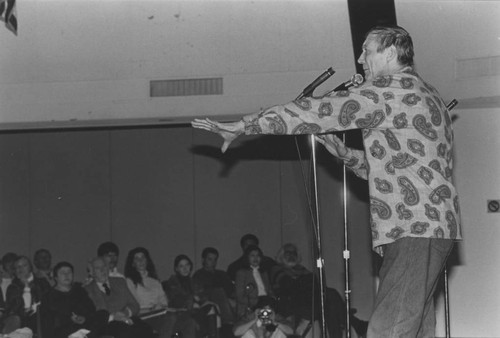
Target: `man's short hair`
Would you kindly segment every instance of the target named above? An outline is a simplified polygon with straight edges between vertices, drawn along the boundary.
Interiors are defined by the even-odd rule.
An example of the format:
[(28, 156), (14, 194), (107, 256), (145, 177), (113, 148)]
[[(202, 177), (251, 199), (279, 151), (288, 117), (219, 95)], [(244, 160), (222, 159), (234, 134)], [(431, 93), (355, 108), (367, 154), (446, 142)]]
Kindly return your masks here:
[(241, 237), (240, 242), (240, 246), (243, 248), (244, 243), (249, 240), (253, 241), (257, 244), (255, 245), (259, 245), (259, 241), (257, 237), (255, 235), (251, 234), (245, 234), (245, 235)]
[(99, 246), (97, 250), (97, 254), (100, 258), (101, 257), (109, 253), (117, 253), (115, 254), (119, 255), (119, 250), (118, 246), (114, 243), (109, 241), (101, 244)]
[(414, 49), (412, 39), (409, 33), (404, 28), (397, 26), (377, 26), (371, 29), (370, 29), (366, 36), (370, 35), (374, 36), (379, 45), (376, 51), (381, 52), (390, 46), (394, 45), (397, 51), (399, 64), (406, 66), (414, 66)]
[(208, 247), (204, 249), (203, 248), (202, 254), (202, 258), (205, 259), (208, 255), (209, 254), (214, 254), (218, 257), (219, 257), (219, 253), (218, 250), (212, 247)]

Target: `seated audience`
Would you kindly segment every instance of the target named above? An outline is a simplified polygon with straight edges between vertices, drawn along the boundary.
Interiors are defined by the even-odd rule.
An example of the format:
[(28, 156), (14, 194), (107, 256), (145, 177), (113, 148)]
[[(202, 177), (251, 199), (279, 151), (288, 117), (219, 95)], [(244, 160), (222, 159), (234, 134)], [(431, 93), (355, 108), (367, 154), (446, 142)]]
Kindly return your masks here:
[(249, 338), (284, 338), (293, 333), (293, 330), (289, 324), (280, 315), (276, 313), (275, 302), (274, 298), (267, 296), (260, 296), (255, 306), (255, 310), (234, 326), (234, 335), (238, 337)]
[(50, 291), (50, 286), (46, 280), (34, 276), (32, 264), (28, 257), (24, 256), (19, 256), (14, 264), (15, 272), (15, 277), (12, 281), (7, 290), (5, 316), (3, 329), (5, 333), (9, 333), (21, 327), (27, 327), (35, 333), (39, 332), (39, 328), (41, 321), (39, 306), (43, 298)]
[(207, 247), (202, 252), (202, 268), (196, 271), (193, 275), (194, 284), (201, 286), (209, 300), (217, 305), (219, 309), (223, 329), (227, 328), (232, 329), (235, 318), (233, 307), (230, 303), (230, 296), (233, 292), (234, 287), (226, 272), (221, 270), (216, 269), (219, 253), (214, 247)]
[(35, 252), (34, 256), (33, 263), (36, 269), (34, 273), (36, 277), (46, 279), (51, 286), (55, 286), (55, 281), (53, 275), (51, 264), (52, 264), (52, 257), (50, 252), (46, 249), (40, 249)]
[(100, 244), (97, 250), (97, 256), (103, 258), (108, 265), (109, 273), (109, 277), (119, 277), (124, 278), (124, 275), (119, 272), (117, 267), (118, 263), (119, 255), (119, 248), (115, 243), (108, 241)]
[[(300, 254), (297, 247), (293, 244), (287, 242), (279, 251), (277, 257), (278, 264), (273, 269), (271, 276), (273, 288), (278, 299), (278, 307), (277, 311), (281, 314), (289, 318), (293, 318), (294, 326), (303, 326), (302, 320), (311, 322), (313, 318), (316, 320), (320, 318), (320, 309), (321, 299), (319, 282), (314, 274), (302, 265)], [(330, 338), (343, 337), (343, 330), (345, 326), (345, 304), (340, 294), (334, 288), (325, 288), (325, 317), (327, 330)], [(358, 335), (366, 335), (367, 322), (359, 320), (357, 317), (350, 316), (351, 324)]]
[(91, 331), (87, 335), (88, 338), (93, 338), (98, 337), (103, 333), (109, 317), (109, 313), (105, 310), (97, 311), (92, 301), (85, 290), (78, 283), (74, 283), (74, 268), (69, 262), (60, 262), (54, 268), (53, 274), (56, 282), (56, 284), (45, 297), (41, 306), (41, 311), (43, 319), (42, 324), (43, 337), (54, 338), (66, 338), (73, 333), (81, 329), (85, 329)]
[[(228, 266), (227, 273), (231, 281), (235, 282), (236, 276), (237, 271), (243, 268), (247, 267), (247, 258), (244, 253), (247, 247), (251, 245), (259, 246), (259, 240), (255, 235), (251, 234), (247, 234), (242, 236), (240, 240), (240, 244), (243, 253), (242, 256)], [(269, 274), (272, 267), (277, 264), (272, 258), (262, 255), (260, 265), (262, 270)]]
[(254, 307), (257, 303), (259, 296), (272, 296), (273, 294), (269, 280), (268, 273), (261, 268), (262, 252), (258, 246), (250, 245), (245, 250), (244, 255), (246, 262), (244, 266), (236, 273), (235, 289), (236, 297), (236, 310), (238, 320), (253, 312)]
[(169, 302), (169, 307), (177, 311), (167, 313), (170, 322), (169, 329), (171, 333), (180, 332), (184, 338), (199, 336), (203, 337), (208, 336), (215, 337), (217, 334), (217, 326), (216, 307), (208, 301), (200, 286), (195, 284), (191, 276), (193, 265), (191, 259), (185, 255), (178, 255), (174, 261), (174, 268), (175, 274), (170, 277), (167, 281), (163, 282), (163, 286), (166, 292)]
[(139, 304), (129, 290), (126, 282), (124, 278), (109, 276), (109, 270), (106, 261), (101, 257), (97, 257), (91, 261), (93, 281), (85, 287), (97, 310), (105, 310), (110, 314), (109, 318), (109, 322), (104, 329), (104, 333), (119, 338), (149, 338), (153, 336), (153, 332), (150, 327), (137, 317), (140, 309)]

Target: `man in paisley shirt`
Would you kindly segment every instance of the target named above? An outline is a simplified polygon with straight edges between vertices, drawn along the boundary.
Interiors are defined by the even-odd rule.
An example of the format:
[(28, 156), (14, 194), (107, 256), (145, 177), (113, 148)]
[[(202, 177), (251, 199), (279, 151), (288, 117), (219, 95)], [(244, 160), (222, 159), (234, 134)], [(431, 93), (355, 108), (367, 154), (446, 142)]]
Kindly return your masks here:
[[(422, 79), (414, 70), (412, 38), (402, 27), (376, 27), (368, 32), (358, 62), (363, 65), (366, 82), (357, 88), (330, 93), (318, 98), (305, 97), (283, 105), (274, 106), (244, 117), (239, 122), (221, 123), (207, 119), (197, 119), (192, 122), (193, 127), (217, 133), (224, 138), (223, 153), (235, 138), (242, 134), (321, 134), (315, 137), (331, 153), (342, 160), (359, 177), (369, 181), (371, 224), (373, 248), (382, 253), (384, 257), (380, 273), (380, 283), (368, 330), (368, 337), (434, 337), (435, 323), (433, 296), (438, 279), (454, 241), (461, 239), (460, 218), (457, 193), (453, 183), (453, 133), (449, 113), (438, 91)], [(362, 128), (364, 151), (348, 148), (332, 132)]]

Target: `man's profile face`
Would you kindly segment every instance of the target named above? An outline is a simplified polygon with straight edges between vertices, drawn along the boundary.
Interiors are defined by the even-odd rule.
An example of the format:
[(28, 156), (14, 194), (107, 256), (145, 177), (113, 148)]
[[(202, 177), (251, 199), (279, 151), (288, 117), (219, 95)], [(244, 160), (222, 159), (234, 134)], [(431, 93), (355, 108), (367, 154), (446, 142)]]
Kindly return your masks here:
[(107, 264), (104, 259), (97, 259), (92, 262), (92, 270), (93, 278), (97, 281), (95, 282), (103, 283), (107, 281), (109, 273), (109, 269)]
[(365, 75), (365, 80), (372, 80), (379, 76), (387, 75), (390, 73), (388, 65), (387, 53), (388, 53), (390, 48), (387, 48), (381, 52), (377, 51), (379, 44), (374, 35), (370, 34), (368, 36), (363, 44), (363, 48), (362, 53), (357, 62), (362, 65)]

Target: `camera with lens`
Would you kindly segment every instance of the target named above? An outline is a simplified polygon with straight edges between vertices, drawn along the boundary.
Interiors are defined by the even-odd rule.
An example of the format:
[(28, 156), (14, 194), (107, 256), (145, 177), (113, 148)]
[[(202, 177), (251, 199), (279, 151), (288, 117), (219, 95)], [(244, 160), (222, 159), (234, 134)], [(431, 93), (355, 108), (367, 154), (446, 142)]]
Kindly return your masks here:
[(276, 326), (274, 325), (272, 317), (273, 311), (269, 309), (264, 308), (259, 310), (257, 316), (260, 321), (261, 319), (262, 324), (266, 327), (267, 331), (271, 332), (275, 330)]

